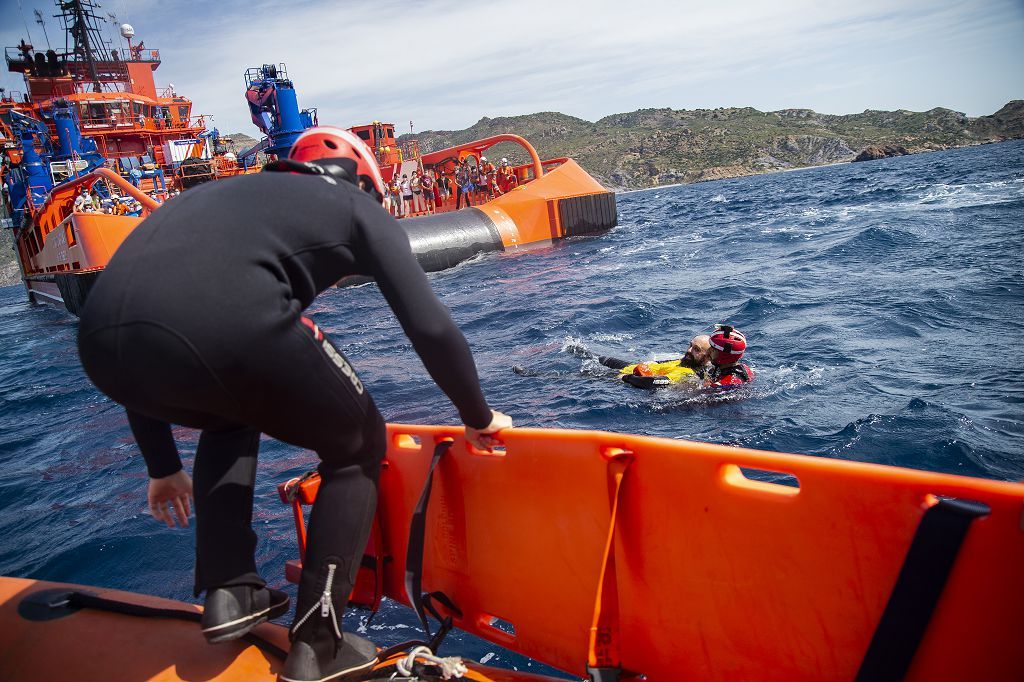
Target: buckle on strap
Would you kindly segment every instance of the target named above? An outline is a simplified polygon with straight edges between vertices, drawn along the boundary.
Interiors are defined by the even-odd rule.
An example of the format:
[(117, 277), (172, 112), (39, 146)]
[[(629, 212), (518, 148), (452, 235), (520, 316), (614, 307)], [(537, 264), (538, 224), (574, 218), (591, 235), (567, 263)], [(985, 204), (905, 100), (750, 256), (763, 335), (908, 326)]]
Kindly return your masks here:
[(621, 673), (621, 669), (617, 667), (613, 668), (596, 668), (588, 666), (587, 670), (590, 682), (619, 682)]

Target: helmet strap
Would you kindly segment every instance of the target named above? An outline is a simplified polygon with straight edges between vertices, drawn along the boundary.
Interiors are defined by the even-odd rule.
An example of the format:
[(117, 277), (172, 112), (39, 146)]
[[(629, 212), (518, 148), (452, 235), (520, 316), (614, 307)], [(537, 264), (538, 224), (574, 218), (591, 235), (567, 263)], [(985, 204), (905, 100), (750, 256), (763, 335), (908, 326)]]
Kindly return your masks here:
[(274, 161), (265, 165), (262, 171), (277, 172), (286, 172), (315, 175), (323, 175), (346, 181), (354, 184), (358, 184), (343, 166), (335, 164), (322, 165), (310, 162), (304, 162), (286, 158)]

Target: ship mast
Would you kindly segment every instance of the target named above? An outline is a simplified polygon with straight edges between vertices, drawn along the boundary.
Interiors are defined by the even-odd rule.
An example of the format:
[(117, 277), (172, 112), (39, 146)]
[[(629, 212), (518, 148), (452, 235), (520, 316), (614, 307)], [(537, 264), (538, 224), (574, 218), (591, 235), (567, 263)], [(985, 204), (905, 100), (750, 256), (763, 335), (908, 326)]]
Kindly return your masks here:
[[(97, 24), (101, 20), (94, 12), (97, 6), (90, 0), (58, 0), (58, 6), (62, 13), (54, 16), (64, 20), (66, 31), (66, 53), (76, 55), (82, 63), (87, 65), (93, 85), (93, 91), (97, 93), (103, 91), (97, 66), (98, 61), (108, 62), (111, 57), (105, 53), (104, 43)], [(74, 41), (73, 49), (68, 43), (72, 37)]]

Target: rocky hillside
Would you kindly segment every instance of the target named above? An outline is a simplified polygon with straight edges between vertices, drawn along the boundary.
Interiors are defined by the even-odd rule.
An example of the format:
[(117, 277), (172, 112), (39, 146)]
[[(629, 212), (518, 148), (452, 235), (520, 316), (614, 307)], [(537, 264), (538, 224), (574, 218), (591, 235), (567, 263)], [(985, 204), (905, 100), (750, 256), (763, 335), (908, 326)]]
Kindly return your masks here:
[[(12, 230), (6, 227), (0, 227), (0, 286), (5, 286), (15, 284), (20, 282), (20, 271), (15, 256), (14, 245), (12, 235)], [(2, 215), (2, 210), (0, 210), (0, 215)]]
[[(468, 129), (457, 131), (427, 131), (417, 134), (421, 151), (430, 151), (500, 133), (516, 133), (530, 140), (543, 158), (570, 156), (606, 185), (626, 190), (682, 182), (692, 182), (848, 161), (868, 147), (903, 147), (911, 153), (949, 148), (1024, 137), (1024, 100), (1013, 100), (993, 115), (975, 118), (942, 107), (925, 112), (868, 110), (857, 115), (826, 115), (802, 108), (763, 112), (749, 107), (689, 110), (649, 109), (609, 116), (593, 122), (553, 112), (481, 120)], [(524, 156), (515, 145), (508, 144), (494, 150), (492, 157), (508, 156), (525, 163)]]
[(233, 133), (235, 134), (225, 135), (221, 138), (226, 144), (228, 151), (236, 154), (247, 150), (256, 145), (259, 140), (243, 133)]

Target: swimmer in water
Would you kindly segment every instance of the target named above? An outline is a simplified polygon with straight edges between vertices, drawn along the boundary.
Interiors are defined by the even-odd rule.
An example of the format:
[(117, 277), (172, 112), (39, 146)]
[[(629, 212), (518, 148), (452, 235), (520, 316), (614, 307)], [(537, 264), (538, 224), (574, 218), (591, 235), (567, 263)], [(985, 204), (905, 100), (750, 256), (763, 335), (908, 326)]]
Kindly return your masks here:
[(682, 358), (670, 360), (633, 363), (612, 357), (600, 356), (596, 359), (603, 365), (618, 370), (623, 381), (637, 387), (650, 388), (665, 386), (682, 382), (706, 383), (712, 374), (711, 354), (712, 350), (710, 337), (706, 335), (698, 335), (691, 340), (687, 350)]
[(745, 336), (730, 325), (716, 325), (716, 329), (709, 339), (710, 348), (709, 357), (712, 369), (706, 385), (714, 387), (734, 387), (754, 381), (755, 373), (747, 364), (739, 362), (743, 355), (747, 346)]

